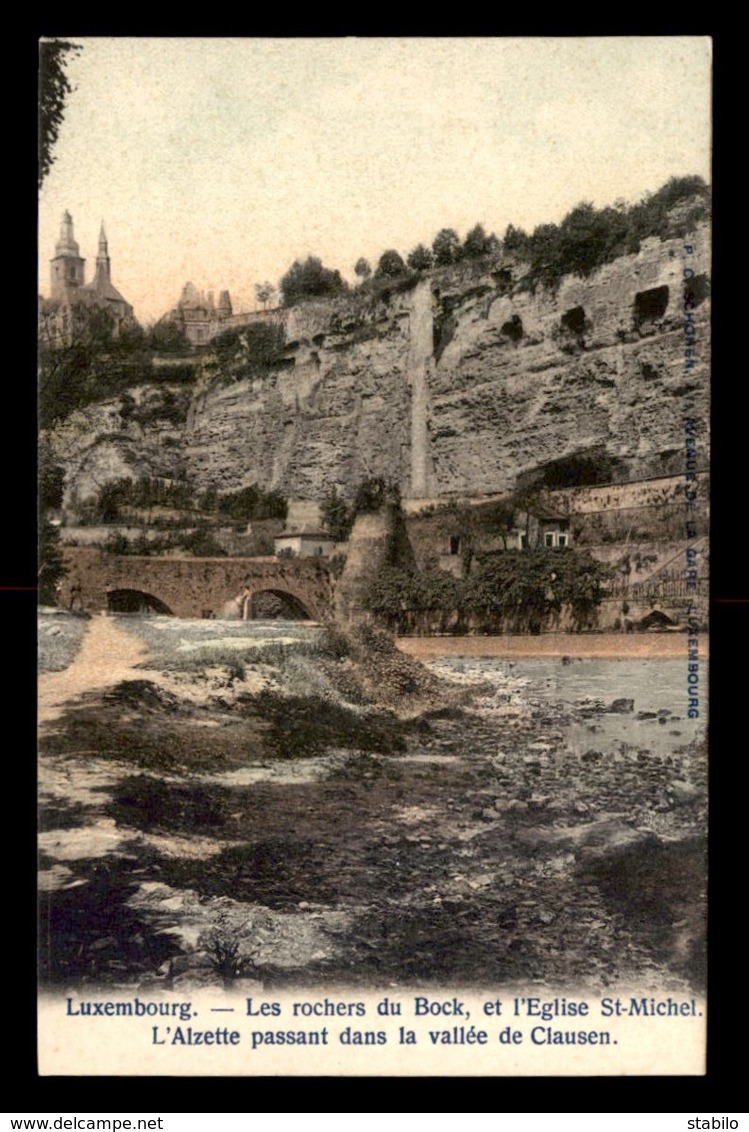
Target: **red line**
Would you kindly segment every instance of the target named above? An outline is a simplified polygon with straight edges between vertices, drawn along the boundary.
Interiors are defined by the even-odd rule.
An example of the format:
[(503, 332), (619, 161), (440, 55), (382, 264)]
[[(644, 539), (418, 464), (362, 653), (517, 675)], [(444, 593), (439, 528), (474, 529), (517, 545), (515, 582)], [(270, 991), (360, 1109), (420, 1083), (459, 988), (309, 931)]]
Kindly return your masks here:
[(712, 603), (720, 603), (745, 604), (749, 604), (749, 598), (741, 598), (737, 599), (727, 598), (714, 598)]
[(31, 591), (36, 592), (39, 587), (33, 586), (4, 586), (0, 585), (0, 591)]

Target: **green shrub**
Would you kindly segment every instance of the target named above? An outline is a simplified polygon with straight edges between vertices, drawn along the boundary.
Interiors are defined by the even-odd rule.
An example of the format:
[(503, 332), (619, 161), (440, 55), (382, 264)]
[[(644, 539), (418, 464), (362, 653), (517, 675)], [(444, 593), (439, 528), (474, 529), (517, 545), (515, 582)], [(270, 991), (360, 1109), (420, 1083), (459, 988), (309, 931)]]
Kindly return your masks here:
[(381, 254), (376, 271), (376, 276), (380, 277), (384, 276), (393, 277), (403, 274), (406, 270), (406, 265), (402, 257), (398, 251), (394, 249), (390, 249)]
[[(505, 236), (504, 247), (529, 261), (528, 284), (532, 287), (539, 283), (554, 288), (564, 274), (588, 275), (601, 266), (621, 255), (638, 251), (642, 240), (654, 236), (664, 239), (670, 236), (685, 235), (709, 213), (709, 188), (699, 176), (670, 179), (661, 189), (631, 207), (620, 201), (616, 206), (597, 209), (589, 202), (583, 202), (574, 207), (559, 224), (538, 225), (530, 237), (509, 225)], [(673, 212), (680, 205), (684, 214), (680, 219), (674, 219)]]
[(276, 322), (258, 321), (240, 329), (230, 329), (217, 336), (210, 344), (210, 351), (216, 358), (219, 380), (225, 382), (238, 381), (265, 376), (276, 367), (283, 365), (286, 342), (284, 326)]
[(200, 523), (196, 529), (188, 535), (182, 538), (181, 543), (184, 550), (195, 557), (226, 557), (226, 552), (220, 545), (204, 523)]
[(347, 541), (355, 518), (355, 512), (338, 493), (336, 487), (334, 486), (326, 492), (321, 503), (320, 511), (322, 527), (337, 541)]
[(476, 224), (467, 234), (462, 249), (462, 255), (467, 258), (477, 258), (498, 251), (500, 246), (499, 240), (494, 233), (488, 236), (481, 224)]
[(198, 949), (205, 953), (214, 972), (222, 981), (225, 989), (231, 989), (233, 983), (238, 979), (257, 972), (256, 952), (248, 952), (246, 943), (240, 930), (229, 925), (225, 915), (220, 923), (207, 931), (200, 934), (197, 941)]
[(339, 271), (325, 268), (319, 258), (310, 255), (304, 262), (296, 260), (280, 281), (280, 288), (283, 298), (283, 305), (289, 307), (307, 299), (329, 297), (345, 291), (346, 286)]
[(567, 548), (501, 551), (476, 556), (474, 568), (466, 578), (458, 579), (438, 569), (416, 571), (386, 565), (379, 570), (365, 591), (363, 602), (391, 631), (402, 632), (410, 628), (432, 624), (437, 616), (444, 631), (450, 618), (455, 616), (455, 627), (464, 628), (466, 618), (485, 631), (539, 633), (558, 617), (564, 606), (570, 610), (575, 631), (593, 627), (602, 596), (607, 570), (586, 553)]
[(420, 243), (408, 254), (407, 261), (408, 267), (416, 271), (422, 271), (430, 269), (433, 265), (434, 261), (434, 257), (432, 251), (424, 245)]

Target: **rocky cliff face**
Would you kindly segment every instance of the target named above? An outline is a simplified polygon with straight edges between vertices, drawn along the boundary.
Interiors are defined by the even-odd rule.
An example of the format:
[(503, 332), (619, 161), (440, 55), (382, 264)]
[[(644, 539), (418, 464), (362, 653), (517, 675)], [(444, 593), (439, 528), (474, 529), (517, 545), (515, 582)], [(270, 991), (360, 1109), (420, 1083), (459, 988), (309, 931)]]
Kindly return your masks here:
[[(454, 331), (435, 366), (430, 389), (429, 428), (437, 494), (449, 491), (489, 491), (511, 487), (515, 475), (538, 465), (603, 443), (609, 455), (622, 458), (633, 479), (683, 470), (685, 393), (694, 391), (694, 414), (702, 423), (701, 445), (706, 444), (709, 368), (709, 303), (706, 298), (709, 251), (707, 230), (702, 229), (693, 238), (694, 253), (686, 257), (681, 240), (648, 240), (639, 254), (618, 259), (585, 279), (566, 276), (557, 291), (498, 295), (491, 290), (453, 299)], [(695, 355), (685, 370), (684, 270), (687, 266), (700, 280), (694, 325)]]
[(381, 475), (407, 482), (410, 470), (411, 402), (408, 372), (410, 344), (410, 294), (363, 312), (336, 305), (314, 305), (289, 311), (286, 328), (287, 354), (285, 367), (261, 377), (213, 390), (196, 399), (185, 440), (185, 451), (190, 470), (200, 487), (214, 484), (221, 490), (255, 482), (297, 498), (318, 498), (332, 484), (347, 494), (366, 476)]
[[(259, 377), (220, 386), (199, 385), (183, 427), (141, 429), (119, 419), (115, 402), (89, 411), (85, 421), (71, 419), (58, 429), (54, 445), (68, 472), (68, 485), (86, 494), (91, 482), (120, 475), (173, 475), (182, 467), (200, 488), (231, 490), (254, 482), (296, 498), (318, 499), (332, 485), (349, 496), (363, 477), (377, 475), (397, 480), (407, 498), (511, 489), (518, 473), (596, 446), (619, 458), (631, 479), (683, 471), (685, 397), (691, 393), (692, 415), (701, 421), (700, 461), (707, 463), (709, 331), (709, 231), (705, 225), (688, 238), (694, 252), (687, 256), (681, 239), (645, 241), (639, 254), (623, 257), (585, 278), (565, 277), (557, 290), (524, 291), (518, 269), (492, 258), (429, 274), (411, 290), (375, 302), (358, 295), (332, 303), (303, 305), (284, 314), (286, 349), (283, 363)], [(695, 272), (697, 303), (689, 336), (685, 334), (684, 267)], [(694, 339), (689, 367), (685, 368), (686, 337)]]
[[(189, 395), (184, 388), (161, 385), (132, 388), (126, 398), (115, 397), (77, 411), (55, 426), (49, 437), (52, 455), (65, 469), (65, 506), (71, 506), (76, 499), (83, 501), (95, 494), (104, 483), (122, 478), (153, 478), (176, 479), (185, 474), (184, 455), (185, 424), (179, 417), (186, 417), (188, 406), (185, 402)], [(166, 396), (172, 398), (171, 412), (168, 416), (159, 415)], [(180, 413), (173, 413), (174, 403), (183, 402)]]

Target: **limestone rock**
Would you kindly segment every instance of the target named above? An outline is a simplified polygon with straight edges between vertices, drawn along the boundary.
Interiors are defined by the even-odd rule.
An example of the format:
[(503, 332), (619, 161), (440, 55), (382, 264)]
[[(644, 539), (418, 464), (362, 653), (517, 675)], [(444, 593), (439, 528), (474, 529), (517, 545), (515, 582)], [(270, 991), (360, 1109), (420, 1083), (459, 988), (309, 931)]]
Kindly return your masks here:
[[(397, 482), (404, 496), (497, 492), (513, 488), (517, 474), (598, 444), (625, 463), (633, 480), (683, 472), (683, 400), (688, 387), (696, 420), (708, 421), (709, 301), (701, 301), (694, 312), (695, 366), (684, 373), (682, 240), (647, 239), (637, 254), (620, 257), (585, 278), (565, 276), (556, 291), (517, 287), (498, 284), (495, 257), (428, 274), (412, 289), (375, 301), (358, 295), (303, 305), (282, 313), (287, 349), (278, 365), (262, 375), (225, 384), (199, 380), (183, 426), (157, 420), (146, 429), (123, 417), (114, 399), (86, 408), (56, 426), (52, 439), (54, 454), (66, 467), (66, 492), (84, 498), (109, 478), (147, 476), (173, 477), (185, 469), (199, 489), (235, 490), (253, 483), (295, 498), (319, 499), (333, 484), (349, 496), (363, 478), (379, 475)], [(667, 288), (667, 305), (660, 316), (644, 322), (636, 316), (637, 295)], [(693, 235), (691, 265), (698, 275), (709, 271), (709, 230), (704, 224)], [(578, 336), (566, 332), (570, 312), (580, 308), (585, 315)], [(700, 436), (701, 456), (707, 461), (707, 434)], [(140, 391), (139, 398), (155, 397), (154, 389)]]

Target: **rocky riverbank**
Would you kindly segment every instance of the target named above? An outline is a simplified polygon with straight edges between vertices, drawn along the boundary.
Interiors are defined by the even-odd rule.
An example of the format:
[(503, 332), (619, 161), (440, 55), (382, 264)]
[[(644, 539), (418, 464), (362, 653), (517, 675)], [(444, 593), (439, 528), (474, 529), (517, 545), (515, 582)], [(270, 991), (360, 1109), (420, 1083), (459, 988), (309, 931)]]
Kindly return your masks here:
[[(231, 985), (499, 985), (506, 982), (583, 987), (626, 981), (641, 987), (702, 987), (704, 978), (704, 876), (705, 760), (701, 743), (676, 735), (669, 745), (602, 747), (595, 732), (604, 718), (637, 714), (631, 702), (557, 701), (509, 669), (489, 675), (478, 664), (450, 674), (403, 656), (382, 635), (271, 631), (248, 643), (246, 627), (133, 618), (93, 619), (68, 675), (66, 699), (43, 724), (41, 744), (41, 974), (46, 985), (113, 983), (130, 986)], [(90, 675), (105, 638), (109, 656), (98, 656), (100, 670), (136, 633), (144, 639), (125, 678), (93, 687)], [(569, 743), (571, 725), (590, 730), (590, 746)]]

